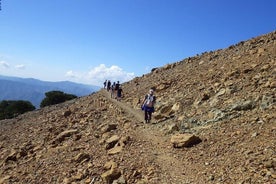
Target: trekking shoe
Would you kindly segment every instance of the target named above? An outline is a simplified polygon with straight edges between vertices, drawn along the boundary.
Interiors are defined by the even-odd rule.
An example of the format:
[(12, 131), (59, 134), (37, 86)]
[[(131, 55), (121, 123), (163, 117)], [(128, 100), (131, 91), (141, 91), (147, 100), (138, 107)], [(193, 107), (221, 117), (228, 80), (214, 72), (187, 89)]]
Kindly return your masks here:
[(150, 120), (145, 120), (145, 124), (151, 123), (150, 122)]

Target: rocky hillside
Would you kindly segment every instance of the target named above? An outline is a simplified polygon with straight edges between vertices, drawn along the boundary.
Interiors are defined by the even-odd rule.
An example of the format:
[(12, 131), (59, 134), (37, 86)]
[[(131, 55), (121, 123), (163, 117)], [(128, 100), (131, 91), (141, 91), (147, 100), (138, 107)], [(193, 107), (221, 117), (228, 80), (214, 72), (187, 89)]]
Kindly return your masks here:
[[(120, 102), (110, 98), (110, 94), (103, 89), (95, 94), (54, 106), (48, 107), (22, 115), (16, 119), (0, 121), (0, 183), (77, 183), (98, 184), (103, 183), (130, 184), (134, 183), (143, 184), (172, 184), (233, 183), (245, 184), (250, 183), (275, 183), (276, 177), (276, 113), (275, 109), (276, 97), (276, 31), (245, 41), (224, 49), (205, 53), (154, 69), (150, 73), (123, 84), (124, 97)], [(154, 88), (157, 99), (155, 116), (150, 124), (143, 124), (143, 113), (140, 109), (139, 103), (150, 88)]]

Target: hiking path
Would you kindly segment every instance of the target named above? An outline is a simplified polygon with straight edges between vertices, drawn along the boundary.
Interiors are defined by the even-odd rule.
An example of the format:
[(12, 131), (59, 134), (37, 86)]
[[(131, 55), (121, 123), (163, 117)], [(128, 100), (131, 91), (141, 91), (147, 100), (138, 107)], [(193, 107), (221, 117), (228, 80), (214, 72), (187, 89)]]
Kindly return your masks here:
[(139, 126), (135, 129), (135, 133), (137, 137), (145, 143), (144, 146), (150, 146), (149, 148), (145, 148), (145, 150), (148, 150), (148, 159), (153, 161), (158, 166), (160, 170), (159, 172), (162, 176), (162, 178), (159, 178), (159, 182), (164, 183), (183, 183), (183, 175), (182, 171), (184, 166), (183, 164), (177, 157), (174, 153), (174, 151), (170, 143), (170, 138), (168, 135), (164, 135), (164, 132), (159, 129), (155, 124), (147, 124), (143, 123), (143, 119), (144, 115), (142, 110), (132, 108), (132, 107), (125, 103), (112, 98), (108, 92), (102, 89), (102, 94), (112, 103), (116, 104), (122, 109), (129, 115), (133, 116), (138, 123)]

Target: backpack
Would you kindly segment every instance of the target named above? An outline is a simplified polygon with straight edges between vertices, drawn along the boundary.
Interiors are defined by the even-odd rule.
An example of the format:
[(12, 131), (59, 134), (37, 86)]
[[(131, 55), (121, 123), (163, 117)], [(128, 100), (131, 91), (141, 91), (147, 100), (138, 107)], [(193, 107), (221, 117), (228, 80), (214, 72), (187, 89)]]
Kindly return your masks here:
[(120, 85), (118, 82), (116, 85), (115, 83), (115, 90), (118, 90)]

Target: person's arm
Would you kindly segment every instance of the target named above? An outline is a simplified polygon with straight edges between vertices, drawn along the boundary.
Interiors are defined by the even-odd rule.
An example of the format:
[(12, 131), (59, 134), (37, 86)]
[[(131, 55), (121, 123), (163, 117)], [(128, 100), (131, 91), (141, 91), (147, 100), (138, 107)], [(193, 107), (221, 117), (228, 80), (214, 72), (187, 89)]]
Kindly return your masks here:
[(156, 96), (154, 96), (153, 99), (153, 105), (155, 105), (156, 101)]
[(143, 106), (144, 105), (147, 98), (147, 94), (144, 98), (144, 99), (141, 106)]

